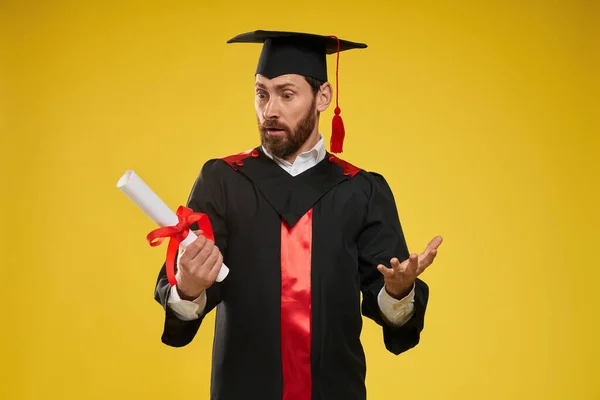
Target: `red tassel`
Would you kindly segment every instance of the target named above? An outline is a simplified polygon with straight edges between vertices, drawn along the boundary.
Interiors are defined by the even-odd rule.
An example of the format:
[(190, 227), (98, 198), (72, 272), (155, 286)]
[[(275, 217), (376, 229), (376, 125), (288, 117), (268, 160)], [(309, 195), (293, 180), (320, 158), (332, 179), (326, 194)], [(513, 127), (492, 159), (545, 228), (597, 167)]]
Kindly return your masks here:
[(342, 118), (340, 114), (341, 110), (338, 105), (339, 99), (339, 81), (338, 77), (339, 65), (340, 41), (336, 36), (330, 36), (336, 39), (338, 47), (337, 51), (336, 70), (336, 107), (334, 111), (335, 114), (332, 121), (332, 131), (330, 145), (330, 151), (333, 153), (343, 153), (343, 143), (345, 136), (345, 130)]
[(341, 115), (340, 116), (341, 111), (339, 107), (336, 107), (334, 112), (335, 112), (332, 122), (332, 133), (330, 147), (330, 151), (333, 153), (343, 153), (343, 143), (345, 135), (345, 131), (343, 121)]

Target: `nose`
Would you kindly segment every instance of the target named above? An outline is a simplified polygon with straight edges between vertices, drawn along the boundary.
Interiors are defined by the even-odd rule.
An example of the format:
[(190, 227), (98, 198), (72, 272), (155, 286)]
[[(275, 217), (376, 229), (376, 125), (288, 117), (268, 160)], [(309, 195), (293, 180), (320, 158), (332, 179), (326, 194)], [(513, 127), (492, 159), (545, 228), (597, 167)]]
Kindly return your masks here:
[(263, 115), (265, 119), (275, 119), (279, 117), (279, 111), (280, 113), (278, 101), (272, 97), (271, 97), (268, 102), (265, 106), (263, 111)]

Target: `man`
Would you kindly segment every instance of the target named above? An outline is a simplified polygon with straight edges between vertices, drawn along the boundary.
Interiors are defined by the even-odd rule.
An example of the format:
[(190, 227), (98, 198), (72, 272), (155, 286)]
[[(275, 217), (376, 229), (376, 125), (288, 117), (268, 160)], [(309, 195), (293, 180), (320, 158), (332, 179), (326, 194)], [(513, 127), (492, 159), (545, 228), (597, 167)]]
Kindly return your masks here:
[[(154, 297), (165, 309), (163, 343), (176, 347), (185, 346), (192, 341), (205, 316), (216, 307), (216, 321), (210, 398), (222, 400), (258, 399), (265, 400), (357, 400), (366, 398), (365, 380), (366, 366), (361, 342), (362, 314), (382, 326), (383, 343), (391, 353), (401, 354), (419, 343), (428, 297), (428, 287), (418, 276), (433, 262), (442, 238), (435, 237), (421, 255), (409, 254), (391, 190), (382, 175), (364, 171), (328, 153), (318, 127), (319, 116), (331, 103), (333, 89), (327, 81), (326, 54), (367, 46), (330, 37), (296, 33), (257, 31), (237, 36), (228, 42), (264, 43), (255, 76), (255, 102), (261, 145), (250, 151), (205, 163), (189, 197), (187, 207), (210, 216), (214, 234), (214, 242), (205, 238), (200, 230), (198, 239), (179, 255), (177, 267), (177, 284), (171, 288), (162, 265)], [(222, 282), (214, 282), (223, 262), (230, 268), (229, 276)]]

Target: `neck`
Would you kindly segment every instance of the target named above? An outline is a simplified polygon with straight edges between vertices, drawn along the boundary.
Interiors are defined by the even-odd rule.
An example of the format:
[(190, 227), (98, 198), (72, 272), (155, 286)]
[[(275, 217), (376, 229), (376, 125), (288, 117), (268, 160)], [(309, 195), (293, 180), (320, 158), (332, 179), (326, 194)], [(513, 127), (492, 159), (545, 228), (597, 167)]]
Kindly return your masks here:
[(314, 130), (309, 137), (299, 149), (294, 153), (284, 158), (287, 162), (293, 163), (299, 154), (306, 152), (313, 148), (318, 142), (320, 138), (318, 129), (318, 125), (316, 125)]

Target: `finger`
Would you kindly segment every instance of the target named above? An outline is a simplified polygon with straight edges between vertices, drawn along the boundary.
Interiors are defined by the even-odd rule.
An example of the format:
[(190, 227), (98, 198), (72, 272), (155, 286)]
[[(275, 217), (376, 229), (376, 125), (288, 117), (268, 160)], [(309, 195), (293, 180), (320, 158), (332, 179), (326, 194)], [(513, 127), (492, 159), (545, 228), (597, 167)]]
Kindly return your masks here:
[(387, 267), (382, 264), (380, 264), (377, 266), (377, 270), (385, 277), (383, 278), (389, 278), (393, 277), (394, 273), (394, 270)]
[[(202, 236), (203, 236), (203, 231), (201, 230), (194, 230), (196, 231), (192, 231), (197, 237)], [(184, 250), (185, 250), (181, 244), (180, 243), (179, 250), (180, 254), (184, 252)]]
[(435, 236), (429, 243), (426, 248), (420, 256), (421, 256), (422, 262), (424, 262), (430, 264), (437, 253), (437, 249), (441, 244), (443, 240), (444, 239), (440, 236)]
[(180, 259), (180, 262), (185, 265), (189, 264), (191, 260), (197, 256), (203, 248), (207, 241), (207, 240), (204, 236), (200, 236), (189, 245), (187, 247), (184, 251)]
[(407, 267), (407, 272), (409, 272), (412, 276), (416, 275), (419, 264), (419, 259), (418, 255), (413, 253), (409, 258), (409, 261)]
[(402, 264), (406, 264), (406, 262), (402, 263), (401, 264), (398, 258), (392, 258), (390, 261), (391, 266), (394, 271), (395, 271), (401, 272), (405, 267), (406, 266)]
[(440, 236), (436, 236), (429, 242), (425, 249), (424, 253), (426, 253), (433, 250), (437, 250), (437, 249), (441, 244), (443, 242), (443, 238)]
[(185, 265), (189, 265), (192, 261), (202, 250), (207, 243), (207, 239), (203, 236), (198, 236), (198, 238), (196, 239), (184, 249), (180, 258), (180, 262)]
[(218, 253), (218, 257), (208, 274), (207, 279), (211, 282), (215, 282), (218, 275), (223, 264), (223, 258), (222, 254), (219, 250)]
[(425, 268), (432, 264), (433, 261), (437, 254), (437, 249), (432, 249), (426, 251), (420, 255), (419, 260), (419, 267), (421, 268)]
[[(196, 230), (192, 232), (198, 237), (198, 238), (204, 236), (202, 230)], [(180, 249), (184, 250), (181, 245), (180, 244)]]
[(204, 246), (208, 240), (205, 235), (199, 235), (196, 239), (185, 248), (185, 251), (190, 253), (190, 259), (195, 257), (198, 253)]
[(417, 275), (419, 275), (430, 266), (433, 262), (437, 255), (437, 249), (436, 251), (435, 249), (430, 251), (426, 258), (422, 260), (420, 260), (419, 265), (417, 271)]
[(210, 254), (199, 268), (199, 269), (202, 273), (207, 274), (213, 269), (216, 262), (219, 257), (220, 253), (219, 249), (215, 246), (214, 245)]
[(407, 271), (408, 265), (410, 261), (410, 255), (409, 258), (400, 263), (398, 259), (396, 258), (391, 259), (390, 262), (392, 269), (395, 274), (399, 274), (401, 275), (405, 273)]
[(212, 253), (215, 246), (213, 241), (206, 240), (201, 250), (189, 261), (192, 266), (193, 271), (197, 271), (202, 268), (203, 265)]

